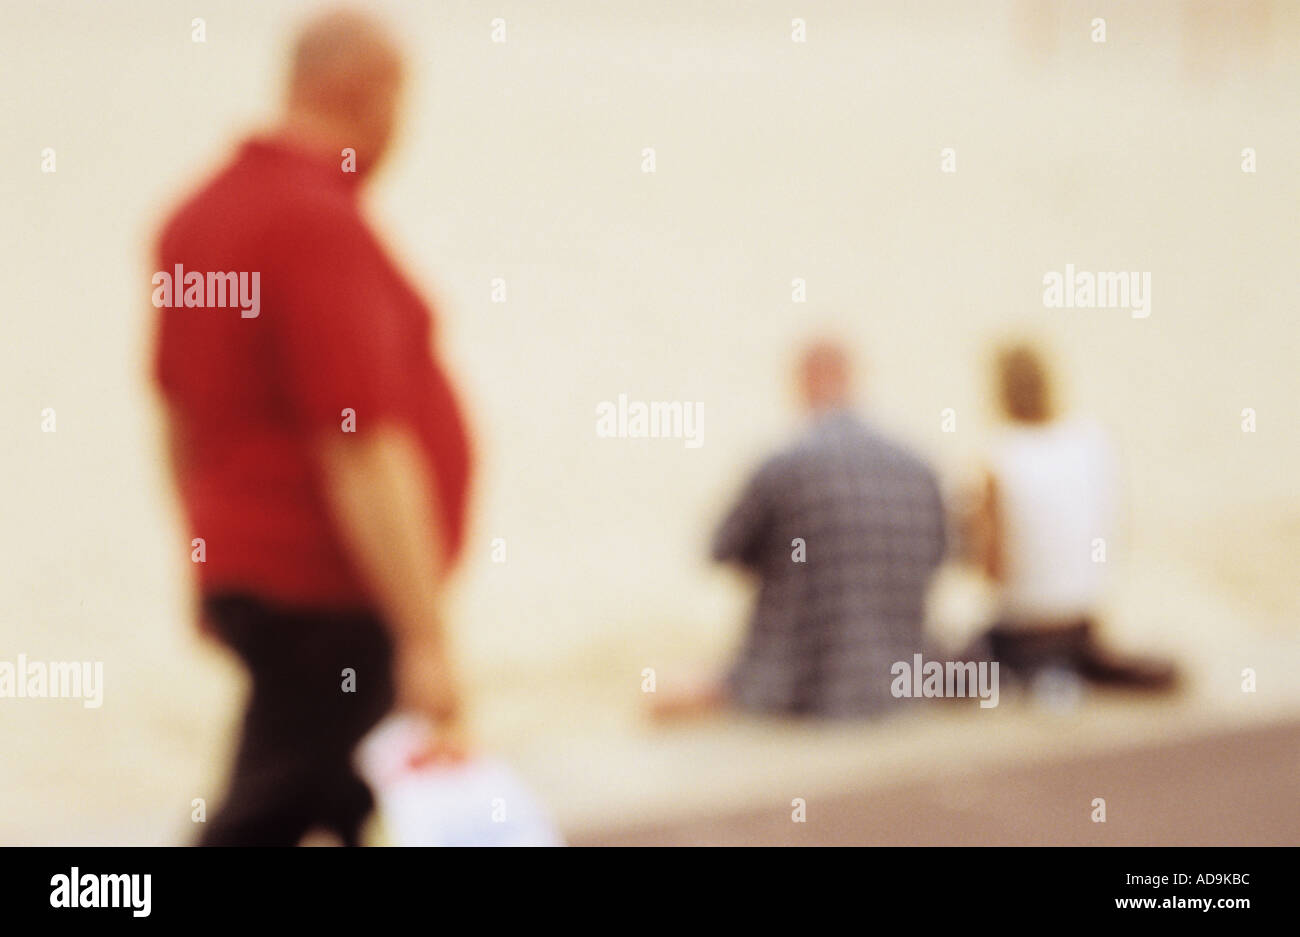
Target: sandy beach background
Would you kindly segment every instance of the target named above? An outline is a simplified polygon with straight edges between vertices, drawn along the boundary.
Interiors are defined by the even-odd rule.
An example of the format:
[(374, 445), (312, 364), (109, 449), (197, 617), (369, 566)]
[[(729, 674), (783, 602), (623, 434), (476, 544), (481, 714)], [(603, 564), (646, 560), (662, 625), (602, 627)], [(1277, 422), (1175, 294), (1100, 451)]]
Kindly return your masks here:
[[(372, 216), (411, 274), (439, 303), (439, 347), (463, 388), (481, 457), (472, 538), (452, 606), (480, 741), (518, 766), (572, 831), (622, 825), (870, 783), (1300, 717), (1298, 338), (1300, 9), (1291, 3), (1191, 4), (953, 2), (503, 3), (384, 3), (415, 65), (404, 138), (372, 191)], [(104, 661), (104, 706), (0, 699), (0, 843), (186, 842), (192, 797), (217, 798), (243, 683), (234, 663), (193, 634), (188, 554), (165, 473), (147, 367), (151, 235), (167, 207), (275, 110), (287, 38), (310, 4), (205, 2), (200, 10), (155, 0), (119, 5), (61, 1), (0, 7), (4, 260), (0, 658)], [(1120, 644), (1178, 652), (1192, 680), (1184, 696), (1154, 705), (1109, 699), (1067, 715), (1011, 704), (993, 712), (811, 730), (735, 718), (667, 732), (642, 721), (641, 671), (653, 666), (663, 681), (724, 659), (748, 604), (742, 583), (704, 563), (706, 537), (749, 467), (797, 425), (786, 374), (797, 343), (826, 329), (847, 337), (861, 356), (863, 408), (932, 459), (954, 489), (976, 464), (992, 421), (983, 365), (992, 341), (1012, 334), (1042, 337), (1057, 354), (1071, 408), (1104, 421), (1125, 457), (1126, 540), (1111, 546), (1110, 632)], [(1065, 268), (1152, 272), (1151, 316), (1140, 320), (1119, 309), (1044, 309), (1041, 277)], [(703, 403), (703, 443), (596, 438), (595, 406), (618, 396)], [(957, 633), (979, 621), (983, 592), (970, 577), (950, 571), (935, 596), (935, 627)], [(1258, 693), (1240, 692), (1245, 667), (1258, 671)], [(957, 172), (940, 173), (942, 148), (955, 148)], [(791, 42), (792, 18), (807, 21), (807, 43)], [(192, 17), (205, 17), (206, 43), (191, 42)], [(1106, 18), (1107, 42), (1090, 40), (1092, 18)], [(56, 149), (57, 172), (40, 172), (43, 148)], [(508, 301), (491, 302), (492, 279), (505, 278)], [(807, 302), (791, 302), (792, 279), (806, 280)], [(1257, 152), (1258, 172), (1241, 172), (1245, 147)], [(43, 409), (55, 408), (57, 432), (41, 432)], [(656, 173), (642, 173), (643, 148), (655, 148)], [(506, 20), (507, 42), (490, 41), (496, 16)], [(492, 539), (505, 538), (506, 562), (492, 562)], [(943, 409), (956, 411), (956, 433), (941, 432)], [(1256, 432), (1242, 432), (1243, 409), (1255, 411)]]

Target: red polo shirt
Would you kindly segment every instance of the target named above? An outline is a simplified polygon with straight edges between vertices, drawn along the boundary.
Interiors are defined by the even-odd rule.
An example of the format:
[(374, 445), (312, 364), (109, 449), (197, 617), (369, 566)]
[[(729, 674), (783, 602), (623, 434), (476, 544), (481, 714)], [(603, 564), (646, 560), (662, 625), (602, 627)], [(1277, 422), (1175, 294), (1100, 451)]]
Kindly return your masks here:
[[(219, 174), (175, 213), (162, 230), (157, 253), (157, 271), (260, 273), (260, 311), (255, 318), (244, 317), (234, 296), (223, 305), (188, 307), (178, 305), (158, 310), (155, 378), (184, 435), (188, 457), (178, 477), (190, 538), (204, 539), (205, 562), (196, 564), (203, 594), (233, 589), (300, 606), (373, 607), (372, 596), (342, 543), (325, 499), (312, 442), (330, 431), (355, 440), (387, 423), (409, 427), (422, 445), (431, 468), (430, 489), (442, 507), (452, 558), (459, 552), (464, 534), (470, 455), (465, 425), (450, 383), (433, 356), (431, 312), (391, 262), (358, 211), (357, 174), (342, 172), (340, 160), (323, 160), (274, 140), (253, 140)], [(344, 434), (345, 410), (355, 414), (355, 435)], [(220, 300), (215, 290), (204, 301)]]

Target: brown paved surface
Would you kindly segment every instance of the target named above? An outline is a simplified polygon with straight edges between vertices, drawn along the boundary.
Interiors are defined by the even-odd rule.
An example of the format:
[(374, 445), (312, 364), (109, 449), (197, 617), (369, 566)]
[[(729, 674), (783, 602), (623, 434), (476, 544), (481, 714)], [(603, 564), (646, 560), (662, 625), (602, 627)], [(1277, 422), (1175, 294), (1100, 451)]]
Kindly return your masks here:
[[(724, 814), (656, 827), (609, 831), (572, 837), (575, 845), (1300, 845), (1300, 722), (1175, 743), (854, 793), (808, 799), (805, 823), (793, 823), (788, 799), (769, 810)], [(1090, 804), (1095, 796), (1106, 799), (1107, 823), (1092, 823)]]

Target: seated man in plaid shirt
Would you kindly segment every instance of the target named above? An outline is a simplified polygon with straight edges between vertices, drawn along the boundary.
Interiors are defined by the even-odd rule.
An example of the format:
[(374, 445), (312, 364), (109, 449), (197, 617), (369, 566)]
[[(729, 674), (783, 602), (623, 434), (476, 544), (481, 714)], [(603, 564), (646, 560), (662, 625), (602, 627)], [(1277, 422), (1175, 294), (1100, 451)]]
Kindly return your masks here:
[(945, 513), (935, 475), (922, 460), (888, 439), (851, 411), (851, 371), (846, 352), (836, 344), (819, 343), (806, 350), (799, 364), (800, 393), (813, 421), (803, 436), (762, 464), (716, 533), (712, 550), (715, 560), (736, 564), (755, 575), (760, 586), (757, 604), (742, 647), (725, 685), (660, 699), (655, 715), (668, 717), (729, 704), (749, 710), (794, 715), (855, 716), (877, 714), (898, 703), (890, 693), (891, 665), (922, 651), (923, 604), (929, 580), (945, 554)]

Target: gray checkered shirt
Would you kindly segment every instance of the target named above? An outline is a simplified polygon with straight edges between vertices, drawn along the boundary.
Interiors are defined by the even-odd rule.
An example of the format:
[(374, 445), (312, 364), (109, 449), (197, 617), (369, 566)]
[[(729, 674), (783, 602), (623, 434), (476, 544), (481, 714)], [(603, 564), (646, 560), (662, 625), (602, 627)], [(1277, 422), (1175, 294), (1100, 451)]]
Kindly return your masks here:
[[(876, 713), (898, 703), (890, 694), (891, 665), (922, 651), (923, 602), (929, 578), (944, 557), (945, 515), (936, 477), (922, 460), (876, 433), (871, 427), (847, 411), (835, 411), (820, 418), (806, 434), (762, 465), (718, 530), (712, 547), (715, 560), (738, 563), (758, 576), (760, 590), (750, 627), (729, 681), (730, 698), (744, 708), (775, 712), (844, 716)], [(805, 561), (796, 562), (797, 537), (805, 544)]]

